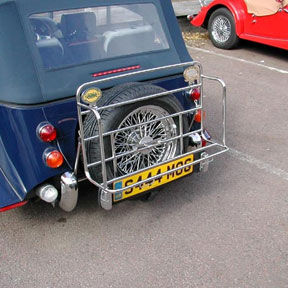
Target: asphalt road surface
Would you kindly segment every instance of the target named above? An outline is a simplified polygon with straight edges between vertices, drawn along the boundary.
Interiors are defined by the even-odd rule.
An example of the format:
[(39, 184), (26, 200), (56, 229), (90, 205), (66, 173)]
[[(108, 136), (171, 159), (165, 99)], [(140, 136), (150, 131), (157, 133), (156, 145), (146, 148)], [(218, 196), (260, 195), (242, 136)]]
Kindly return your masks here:
[[(239, 49), (231, 51), (220, 50), (213, 47), (201, 30), (198, 38), (187, 42), (190, 46), (189, 50), (194, 59), (202, 63), (206, 74), (224, 78), (228, 88), (228, 110), (227, 141), (232, 150), (215, 159), (207, 173), (196, 174), (167, 185), (152, 202), (127, 201), (115, 206), (112, 211), (100, 210), (96, 204), (96, 195), (89, 186), (84, 187), (76, 210), (69, 214), (40, 202), (0, 214), (0, 287), (118, 287), (160, 287), (262, 287), (288, 287), (288, 135), (287, 131), (288, 115), (287, 93), (288, 65), (288, 55), (286, 51), (246, 42), (241, 43)], [(207, 83), (205, 88), (206, 122), (211, 134), (217, 138), (220, 124), (220, 99), (217, 86)], [(182, 21), (183, 31), (190, 32), (190, 27)]]

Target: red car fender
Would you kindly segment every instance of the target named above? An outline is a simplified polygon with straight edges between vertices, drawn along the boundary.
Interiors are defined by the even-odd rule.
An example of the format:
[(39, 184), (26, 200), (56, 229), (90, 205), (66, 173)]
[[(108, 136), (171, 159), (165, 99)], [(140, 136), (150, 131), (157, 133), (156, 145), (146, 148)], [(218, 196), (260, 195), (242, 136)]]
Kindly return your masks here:
[(246, 5), (243, 0), (214, 0), (216, 1), (212, 1), (209, 5), (202, 7), (201, 11), (199, 13), (196, 17), (192, 19), (190, 23), (194, 26), (202, 26), (206, 28), (207, 28), (208, 24), (209, 18), (214, 11), (218, 9), (223, 7), (228, 9), (232, 14), (234, 16), (236, 28), (236, 33), (239, 37), (244, 31), (244, 22), (247, 9)]

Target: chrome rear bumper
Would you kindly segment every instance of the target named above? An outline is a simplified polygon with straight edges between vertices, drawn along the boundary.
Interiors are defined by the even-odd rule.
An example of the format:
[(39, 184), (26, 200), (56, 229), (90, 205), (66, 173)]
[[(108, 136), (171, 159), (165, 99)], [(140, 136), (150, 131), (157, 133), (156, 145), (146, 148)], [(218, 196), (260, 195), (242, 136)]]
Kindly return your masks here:
[(69, 172), (65, 172), (61, 177), (61, 198), (59, 203), (60, 209), (61, 207), (64, 211), (69, 212), (73, 210), (76, 206), (78, 199), (78, 185), (77, 178), (73, 173)]

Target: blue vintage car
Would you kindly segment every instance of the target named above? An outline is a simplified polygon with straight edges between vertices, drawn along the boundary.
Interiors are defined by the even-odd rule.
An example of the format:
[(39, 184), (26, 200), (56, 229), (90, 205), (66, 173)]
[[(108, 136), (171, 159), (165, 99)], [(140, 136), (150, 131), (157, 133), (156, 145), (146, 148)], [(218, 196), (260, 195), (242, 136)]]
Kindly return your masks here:
[[(191, 59), (185, 47), (170, 1), (166, 0), (85, 0), (40, 1), (36, 0), (0, 0), (0, 111), (1, 115), (0, 138), (0, 212), (21, 206), (31, 199), (37, 197), (53, 205), (57, 204), (66, 211), (74, 210), (78, 197), (78, 182), (88, 180), (95, 185), (95, 191), (99, 196), (99, 205), (105, 209), (111, 209), (114, 203), (139, 195), (194, 172), (206, 170), (212, 157), (228, 150), (225, 141), (225, 86), (222, 80), (202, 75), (201, 65)], [(203, 126), (202, 112), (203, 92), (203, 78), (218, 82), (223, 88), (223, 141), (213, 141)]]

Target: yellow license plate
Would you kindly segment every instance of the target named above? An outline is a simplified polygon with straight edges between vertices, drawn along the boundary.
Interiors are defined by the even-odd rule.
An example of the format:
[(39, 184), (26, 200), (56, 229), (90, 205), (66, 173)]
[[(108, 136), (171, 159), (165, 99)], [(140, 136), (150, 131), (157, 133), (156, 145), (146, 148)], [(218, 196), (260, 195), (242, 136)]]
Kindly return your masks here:
[(172, 161), (163, 165), (156, 167), (123, 179), (114, 183), (113, 187), (115, 190), (124, 188), (144, 180), (148, 181), (128, 189), (121, 192), (118, 192), (113, 195), (114, 202), (116, 202), (136, 195), (157, 187), (175, 180), (189, 174), (193, 172), (193, 165), (189, 166), (167, 174), (153, 180), (149, 180), (150, 177), (156, 176), (169, 171), (176, 168), (180, 168), (185, 165), (193, 162), (194, 156), (190, 155), (184, 157), (177, 160)]

